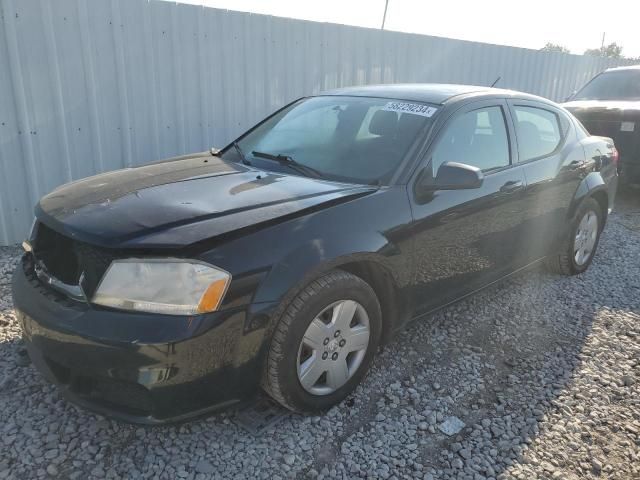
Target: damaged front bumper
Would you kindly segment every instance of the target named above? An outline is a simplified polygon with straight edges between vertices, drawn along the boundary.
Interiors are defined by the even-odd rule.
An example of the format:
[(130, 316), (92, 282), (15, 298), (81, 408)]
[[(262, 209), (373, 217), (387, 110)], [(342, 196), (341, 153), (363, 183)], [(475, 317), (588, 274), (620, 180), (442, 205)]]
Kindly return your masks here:
[(265, 329), (251, 326), (268, 324), (262, 317), (268, 317), (275, 305), (269, 303), (246, 306), (205, 315), (179, 317), (175, 316), (116, 311), (72, 300), (42, 284), (33, 271), (33, 262), (28, 253), (14, 273), (13, 282), (14, 303), (26, 346), (34, 365), (73, 402), (92, 410), (130, 422), (152, 424), (183, 420), (229, 406), (252, 397), (258, 392), (261, 371), (260, 367), (265, 350)]

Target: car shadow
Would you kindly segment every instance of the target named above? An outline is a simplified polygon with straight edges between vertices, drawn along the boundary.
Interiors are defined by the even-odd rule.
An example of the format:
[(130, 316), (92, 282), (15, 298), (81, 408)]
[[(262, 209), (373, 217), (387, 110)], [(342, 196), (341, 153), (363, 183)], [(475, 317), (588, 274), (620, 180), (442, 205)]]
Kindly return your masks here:
[[(438, 478), (473, 478), (474, 473), (483, 478), (571, 478), (612, 473), (615, 463), (625, 462), (627, 451), (611, 448), (611, 441), (632, 446), (634, 431), (624, 432), (624, 414), (608, 405), (615, 404), (632, 407), (635, 380), (628, 364), (622, 362), (600, 378), (599, 355), (625, 361), (623, 347), (634, 344), (634, 326), (640, 319), (640, 288), (637, 264), (628, 261), (640, 254), (640, 196), (623, 190), (591, 270), (577, 277), (560, 277), (539, 269), (517, 275), (409, 326), (380, 356), (364, 390), (368, 394), (355, 396), (362, 420), (352, 424), (341, 440), (348, 443), (355, 434), (377, 439), (383, 431), (373, 419), (380, 414), (401, 426), (403, 416), (427, 427), (410, 438), (419, 445), (417, 454), (405, 457)], [(467, 425), (457, 435), (447, 436), (438, 429), (445, 419), (454, 416)], [(595, 424), (584, 412), (592, 410), (605, 419)], [(411, 428), (411, 422), (404, 422), (405, 429)], [(390, 446), (382, 445), (380, 455)]]

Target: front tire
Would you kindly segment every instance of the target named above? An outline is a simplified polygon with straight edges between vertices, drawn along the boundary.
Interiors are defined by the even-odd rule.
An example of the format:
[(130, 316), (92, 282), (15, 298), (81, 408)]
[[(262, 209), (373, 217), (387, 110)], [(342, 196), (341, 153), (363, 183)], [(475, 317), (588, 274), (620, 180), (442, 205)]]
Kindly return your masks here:
[(578, 208), (567, 237), (563, 243), (559, 254), (550, 255), (546, 260), (547, 267), (551, 271), (565, 275), (576, 275), (582, 273), (588, 269), (592, 261), (598, 246), (601, 232), (604, 225), (604, 214), (598, 202), (592, 198), (588, 198)]
[(281, 405), (296, 412), (313, 413), (325, 410), (338, 403), (348, 396), (360, 382), (369, 368), (379, 344), (382, 325), (380, 305), (372, 288), (360, 278), (347, 272), (335, 270), (325, 274), (308, 284), (289, 304), (276, 325), (267, 358), (267, 363), (262, 382), (264, 390)]

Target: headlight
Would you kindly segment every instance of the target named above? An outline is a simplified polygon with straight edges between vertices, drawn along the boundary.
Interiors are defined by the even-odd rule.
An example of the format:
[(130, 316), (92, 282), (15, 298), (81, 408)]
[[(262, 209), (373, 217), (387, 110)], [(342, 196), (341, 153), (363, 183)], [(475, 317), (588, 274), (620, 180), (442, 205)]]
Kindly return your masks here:
[(231, 275), (225, 271), (206, 264), (193, 261), (177, 259), (126, 259), (112, 262), (101, 282), (92, 300), (96, 304), (120, 309), (179, 315), (191, 315), (215, 311), (220, 305), (231, 279)]

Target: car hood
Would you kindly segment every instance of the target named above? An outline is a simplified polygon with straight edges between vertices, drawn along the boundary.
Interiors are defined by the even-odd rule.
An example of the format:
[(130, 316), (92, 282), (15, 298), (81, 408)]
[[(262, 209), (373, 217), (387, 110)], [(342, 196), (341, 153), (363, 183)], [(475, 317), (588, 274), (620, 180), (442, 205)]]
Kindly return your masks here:
[(167, 248), (185, 246), (245, 228), (269, 224), (312, 209), (321, 208), (376, 189), (372, 187), (327, 181), (292, 175), (262, 171), (206, 154), (199, 155), (101, 174), (64, 185), (42, 198), (36, 208), (36, 216), (48, 226), (76, 240), (111, 248)]

